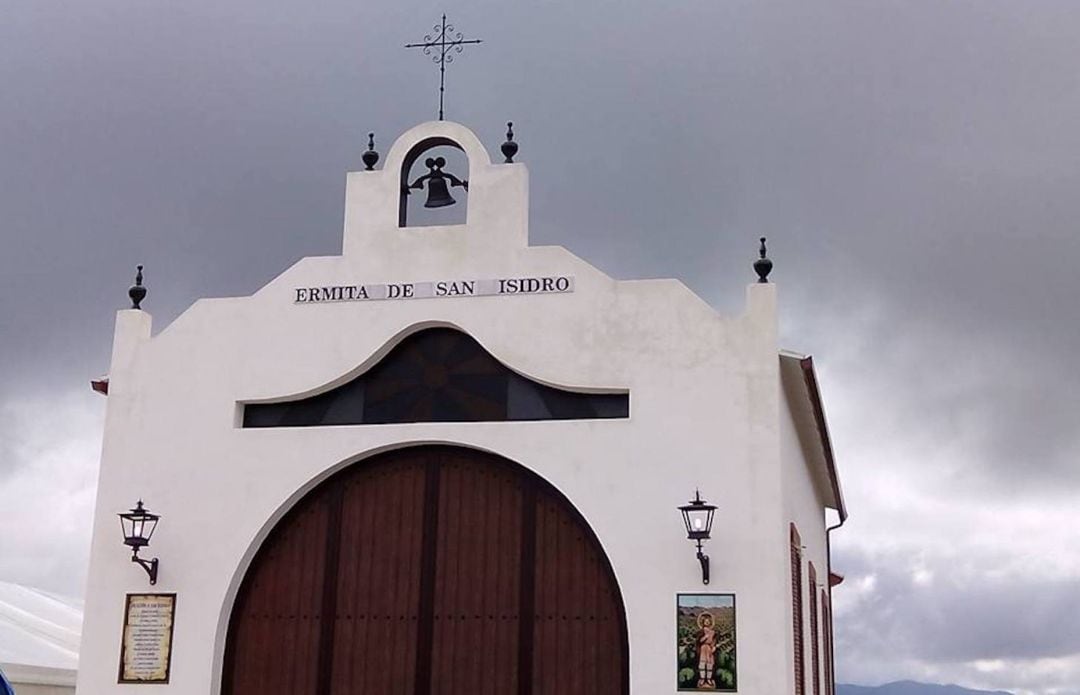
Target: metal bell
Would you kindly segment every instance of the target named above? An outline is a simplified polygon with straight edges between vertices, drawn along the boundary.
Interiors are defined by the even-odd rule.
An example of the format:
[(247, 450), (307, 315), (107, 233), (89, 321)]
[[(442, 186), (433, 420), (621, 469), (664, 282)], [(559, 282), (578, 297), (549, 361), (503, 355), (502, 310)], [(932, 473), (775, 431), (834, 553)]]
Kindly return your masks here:
[(427, 199), (424, 205), (425, 208), (437, 208), (453, 205), (457, 202), (451, 195), (448, 188), (446, 178), (439, 176), (432, 176), (427, 182)]

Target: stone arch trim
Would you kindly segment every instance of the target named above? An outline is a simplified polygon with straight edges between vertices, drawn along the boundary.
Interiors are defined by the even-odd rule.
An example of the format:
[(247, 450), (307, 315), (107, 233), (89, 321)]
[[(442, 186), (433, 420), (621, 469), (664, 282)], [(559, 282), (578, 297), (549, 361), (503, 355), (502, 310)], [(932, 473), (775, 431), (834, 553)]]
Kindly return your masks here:
[[(256, 552), (240, 584), (227, 627), (220, 691), (225, 695), (248, 695), (266, 688), (319, 695), (368, 692), (408, 695), (435, 693), (516, 693), (520, 695), (628, 695), (629, 665), (626, 617), (621, 594), (607, 555), (584, 518), (564, 496), (536, 474), (498, 455), (452, 445), (421, 445), (382, 452), (335, 473), (308, 492), (277, 523)], [(385, 667), (399, 676), (387, 681)]]

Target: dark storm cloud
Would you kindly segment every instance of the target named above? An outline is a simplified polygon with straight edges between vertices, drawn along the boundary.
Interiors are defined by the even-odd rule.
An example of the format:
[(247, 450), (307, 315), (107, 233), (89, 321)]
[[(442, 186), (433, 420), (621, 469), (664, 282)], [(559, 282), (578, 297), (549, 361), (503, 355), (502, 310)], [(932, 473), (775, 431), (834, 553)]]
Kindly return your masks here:
[[(920, 495), (935, 497), (984, 495), (1037, 509), (1041, 495), (1076, 495), (1080, 489), (1080, 374), (1071, 363), (1080, 346), (1080, 233), (1080, 128), (1080, 6), (1071, 0), (829, 1), (710, 0), (675, 3), (505, 3), (483, 0), (447, 8), (461, 31), (486, 41), (457, 59), (448, 74), (447, 116), (473, 127), (493, 152), (512, 119), (531, 175), (532, 243), (561, 244), (619, 278), (678, 276), (725, 313), (740, 311), (758, 236), (768, 235), (782, 300), (785, 346), (816, 354), (837, 449), (857, 513), (875, 517), (873, 474), (907, 477)], [(0, 35), (0, 407), (19, 409), (28, 398), (67, 400), (107, 367), (114, 309), (124, 306), (135, 263), (147, 264), (148, 307), (159, 330), (198, 297), (249, 294), (301, 256), (339, 252), (345, 170), (359, 168), (367, 131), (374, 130), (384, 155), (397, 133), (434, 115), (436, 72), (429, 60), (400, 47), (423, 36), (443, 8), (422, 2), (367, 3), (333, 0), (308, 7), (282, 0), (172, 3), (8, 1)], [(989, 657), (1010, 647), (985, 634), (1001, 627), (983, 608), (999, 604), (1026, 626), (1004, 584), (937, 585), (924, 604), (936, 611), (950, 658)], [(905, 659), (934, 660), (894, 599), (877, 607), (860, 603), (839, 628), (852, 650), (898, 672)], [(18, 470), (34, 471), (42, 447), (28, 449), (25, 419), (0, 431), (0, 486)], [(1072, 579), (1026, 585), (1050, 615), (1080, 597)], [(1059, 625), (1060, 648), (1029, 632), (1011, 642), (1014, 653), (1076, 653), (1075, 633)], [(836, 540), (863, 549), (881, 533), (855, 520)], [(850, 637), (874, 629), (899, 631), (899, 645)], [(104, 403), (87, 396), (77, 408), (93, 423)], [(887, 566), (880, 581), (899, 596), (914, 596), (890, 580)], [(69, 427), (63, 436), (81, 442), (95, 434)], [(878, 560), (902, 566), (899, 553)]]
[(1037, 560), (1022, 573), (1000, 573), (1000, 567), (1009, 564), (1009, 551), (969, 554), (962, 551), (929, 557), (912, 547), (840, 553), (838, 558), (849, 572), (842, 591), (848, 606), (838, 607), (837, 655), (842, 659), (839, 678), (878, 682), (903, 678), (941, 682), (960, 682), (976, 687), (1023, 694), (1075, 695), (1080, 692), (1080, 632), (1073, 618), (1080, 585), (1078, 578), (1053, 578)]
[[(874, 438), (890, 447), (937, 442), (940, 451), (962, 444), (963, 451), (948, 462), (950, 483), (970, 492), (1004, 496), (1059, 494), (1076, 495), (1080, 480), (1080, 434), (1075, 425), (1080, 419), (1080, 374), (1069, 369), (1071, 341), (1044, 343), (1027, 338), (1020, 320), (1012, 321), (1012, 331), (1003, 331), (991, 317), (983, 329), (956, 331), (936, 317), (904, 317), (902, 309), (889, 306), (896, 300), (878, 307), (871, 318), (855, 313), (827, 322), (831, 336), (811, 327), (799, 334), (818, 348), (826, 384), (843, 382), (843, 390), (863, 403), (880, 403), (882, 407), (852, 412), (847, 433), (837, 430), (838, 446), (857, 441), (868, 446)], [(923, 456), (904, 463), (913, 476), (929, 465), (942, 474), (940, 456)]]
[(846, 617), (839, 643), (849, 660), (870, 654), (895, 652), (936, 663), (1000, 659), (1030, 659), (1067, 656), (1080, 652), (1080, 624), (1075, 619), (1075, 605), (1080, 592), (1080, 579), (1055, 579), (1042, 576), (1038, 567), (1032, 567), (1028, 576), (994, 577), (992, 562), (980, 562), (975, 566), (960, 556), (930, 562), (920, 561), (918, 568), (927, 578), (923, 584), (915, 579), (916, 564), (911, 558), (879, 552), (870, 554), (844, 553), (839, 557), (853, 582), (872, 574), (874, 583), (859, 605), (859, 610)]

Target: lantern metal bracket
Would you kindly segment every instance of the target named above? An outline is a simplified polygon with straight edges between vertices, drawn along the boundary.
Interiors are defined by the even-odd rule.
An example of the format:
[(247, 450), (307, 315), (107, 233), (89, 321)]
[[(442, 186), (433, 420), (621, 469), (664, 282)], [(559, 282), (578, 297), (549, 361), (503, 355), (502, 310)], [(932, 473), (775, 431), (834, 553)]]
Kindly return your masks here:
[(697, 558), (701, 566), (702, 576), (702, 581), (704, 585), (708, 585), (710, 582), (710, 561), (708, 555), (704, 554), (701, 540), (698, 540), (697, 545)]
[(131, 560), (141, 566), (148, 574), (150, 585), (156, 585), (158, 571), (159, 561), (156, 557), (150, 560), (144, 560), (138, 556), (138, 548), (133, 548), (133, 552)]

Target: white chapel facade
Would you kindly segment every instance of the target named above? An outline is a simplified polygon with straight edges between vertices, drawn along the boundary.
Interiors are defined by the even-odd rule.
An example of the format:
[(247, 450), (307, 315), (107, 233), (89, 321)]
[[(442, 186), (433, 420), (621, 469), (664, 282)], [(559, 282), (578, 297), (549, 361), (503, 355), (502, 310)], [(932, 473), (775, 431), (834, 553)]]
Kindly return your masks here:
[[(107, 394), (107, 411), (77, 687), (78, 695), (175, 694), (424, 695), (446, 694), (641, 695), (706, 691), (766, 695), (833, 694), (828, 521), (846, 517), (812, 361), (778, 347), (776, 285), (763, 281), (749, 284), (742, 314), (722, 317), (678, 280), (616, 281), (561, 247), (528, 245), (528, 172), (523, 163), (494, 161), (472, 131), (450, 121), (424, 122), (399, 137), (380, 164), (347, 176), (342, 255), (302, 259), (250, 297), (203, 299), (155, 334), (148, 312), (132, 308), (118, 312), (109, 377), (95, 387)], [(408, 227), (405, 213), (425, 196), (436, 205), (468, 200), (465, 224)], [(700, 563), (680, 511), (697, 493), (703, 501), (689, 515), (715, 504)], [(125, 523), (125, 536), (154, 533), (134, 564), (116, 521), (141, 501)], [(447, 147), (467, 157), (467, 176), (429, 155)]]

